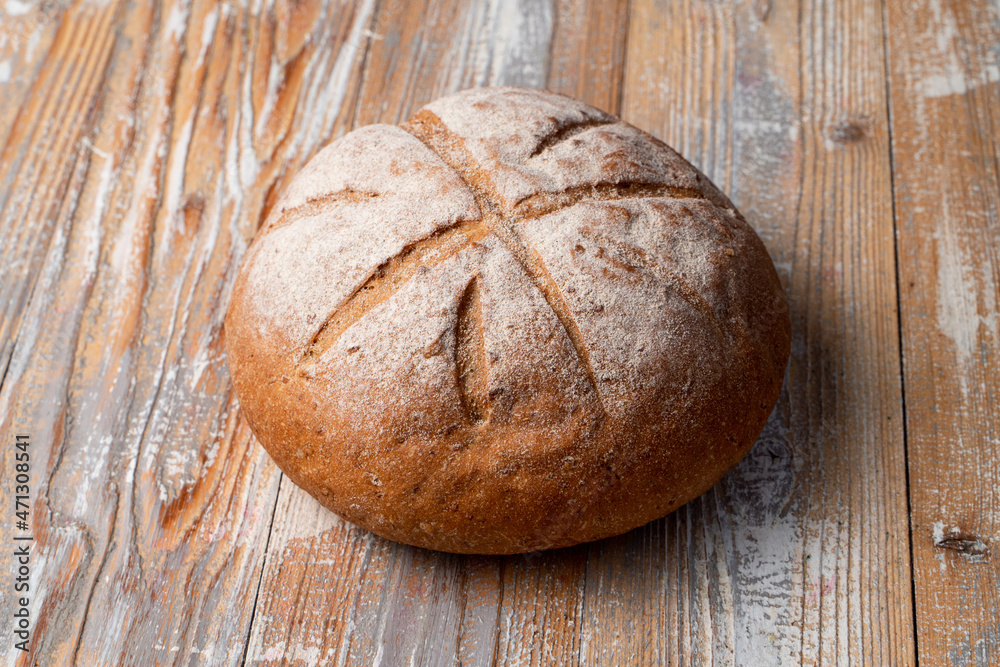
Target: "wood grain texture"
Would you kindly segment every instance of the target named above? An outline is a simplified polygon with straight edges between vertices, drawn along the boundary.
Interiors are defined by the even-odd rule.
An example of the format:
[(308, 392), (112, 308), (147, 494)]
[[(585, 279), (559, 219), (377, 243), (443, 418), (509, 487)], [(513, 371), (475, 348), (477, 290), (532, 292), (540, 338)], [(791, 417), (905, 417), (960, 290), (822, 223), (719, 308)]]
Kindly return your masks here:
[[(1000, 575), (994, 553), (1000, 540), (997, 356), (1000, 285), (999, 9), (988, 0), (843, 0), (290, 0), (232, 1), (6, 0), (0, 6), (0, 461), (8, 481), (15, 433), (32, 438), (32, 651), (14, 651), (10, 623), (0, 624), (0, 652), (8, 664), (667, 665), (912, 664), (989, 665), (1000, 661)], [(341, 521), (281, 476), (240, 417), (224, 361), (222, 322), (232, 281), (251, 237), (295, 171), (326, 142), (366, 123), (402, 121), (422, 104), (454, 90), (491, 83), (549, 87), (618, 114), (674, 145), (733, 197), (775, 258), (792, 307), (794, 342), (785, 390), (756, 447), (718, 486), (670, 516), (626, 535), (565, 550), (508, 557), (457, 557), (390, 543)], [(0, 612), (9, 619), (15, 607), (6, 582)], [(12, 512), (4, 511), (0, 533), (13, 534)], [(12, 508), (12, 486), (2, 485), (0, 503)], [(4, 548), (0, 568), (12, 571), (12, 549)], [(907, 526), (907, 461), (913, 526)]]
[[(4, 258), (2, 339), (6, 367), (0, 391), (0, 436), (29, 433), (33, 442), (33, 529), (36, 540), (32, 574), (34, 637), (30, 654), (18, 655), (6, 633), (2, 651), (16, 664), (238, 664), (242, 661), (279, 481), (278, 472), (239, 417), (222, 352), (222, 320), (238, 261), (264, 214), (267, 194), (284, 167), (297, 164), (299, 145), (286, 140), (294, 100), (301, 89), (329, 103), (345, 86), (326, 91), (328, 71), (317, 66), (314, 81), (304, 76), (302, 54), (314, 51), (304, 31), (288, 35), (273, 27), (282, 11), (300, 24), (318, 5), (268, 6), (262, 10), (208, 2), (150, 3), (77, 3), (65, 9), (9, 132), (2, 161)], [(259, 49), (267, 53), (265, 75), (244, 65)], [(1, 607), (9, 616), (14, 600), (5, 595)], [(11, 488), (4, 486), (4, 503), (12, 507)], [(3, 448), (3, 466), (11, 466), (9, 448)]]
[(890, 86), (901, 292), (901, 308), (912, 512), (914, 573), (921, 664), (994, 665), (1000, 662), (1000, 481), (1000, 218), (1000, 7), (994, 1), (952, 2), (937, 0), (909, 3), (887, 2)]
[(623, 86), (629, 16), (629, 0), (610, 0), (603, 2), (582, 2), (578, 0), (559, 0), (555, 5), (556, 29), (552, 35), (549, 69), (545, 85), (547, 89), (573, 97), (613, 114), (619, 114)]
[[(666, 520), (664, 535), (671, 573), (664, 583), (676, 633), (689, 639), (664, 646), (664, 662), (758, 665), (819, 664), (914, 664), (904, 452), (895, 306), (893, 226), (881, 16), (878, 6), (864, 2), (773, 2), (763, 12), (759, 3), (634, 1), (630, 35), (623, 118), (659, 135), (697, 164), (729, 194), (766, 242), (789, 294), (793, 326), (792, 354), (783, 397), (762, 437), (746, 459), (712, 490)], [(626, 635), (628, 625), (616, 627), (605, 620), (602, 632)], [(841, 138), (846, 123), (859, 125), (857, 137)], [(623, 546), (618, 562), (626, 560), (630, 550)]]

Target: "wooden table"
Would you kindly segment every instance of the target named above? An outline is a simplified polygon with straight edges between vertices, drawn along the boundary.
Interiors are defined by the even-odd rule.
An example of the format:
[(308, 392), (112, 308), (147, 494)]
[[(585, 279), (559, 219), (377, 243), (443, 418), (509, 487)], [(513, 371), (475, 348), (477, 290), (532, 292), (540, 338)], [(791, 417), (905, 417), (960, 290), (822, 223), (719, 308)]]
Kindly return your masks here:
[[(274, 0), (8, 0), (0, 6), (0, 408), (3, 548), (0, 648), (9, 664), (150, 665), (156, 664), (595, 665), (1000, 665), (1000, 126), (1000, 3), (987, 0), (482, 0)], [(426, 101), (460, 88), (494, 84), (537, 86), (575, 95), (661, 137), (702, 168), (734, 200), (765, 241), (788, 292), (793, 320), (793, 351), (779, 405), (752, 453), (715, 488), (664, 519), (618, 538), (555, 552), (500, 558), (445, 555), (390, 543), (336, 519), (284, 478), (249, 432), (233, 395), (223, 350), (223, 317), (238, 264), (265, 213), (299, 167), (326, 142), (364, 123), (400, 121)], [(28, 530), (14, 524), (18, 435), (31, 456)], [(24, 594), (30, 619), (30, 653), (14, 649), (16, 618)], [(16, 549), (30, 543), (28, 593), (15, 593)]]

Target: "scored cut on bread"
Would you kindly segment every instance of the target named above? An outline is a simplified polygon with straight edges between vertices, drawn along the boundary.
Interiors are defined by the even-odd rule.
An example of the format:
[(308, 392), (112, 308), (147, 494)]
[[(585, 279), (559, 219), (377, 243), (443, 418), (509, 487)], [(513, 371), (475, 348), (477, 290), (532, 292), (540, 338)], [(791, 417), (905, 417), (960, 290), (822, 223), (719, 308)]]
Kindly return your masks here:
[(708, 489), (749, 450), (777, 400), (789, 352), (790, 326), (784, 293), (764, 245), (732, 204), (706, 177), (661, 141), (603, 111), (567, 97), (543, 91), (505, 87), (474, 89), (434, 101), (401, 126), (373, 125), (353, 131), (322, 149), (295, 177), (255, 237), (237, 277), (225, 325), (228, 360), (241, 408), (259, 441), (289, 478), (342, 517), (387, 538), (428, 548), (465, 553), (512, 553), (567, 546), (624, 532), (660, 517)]

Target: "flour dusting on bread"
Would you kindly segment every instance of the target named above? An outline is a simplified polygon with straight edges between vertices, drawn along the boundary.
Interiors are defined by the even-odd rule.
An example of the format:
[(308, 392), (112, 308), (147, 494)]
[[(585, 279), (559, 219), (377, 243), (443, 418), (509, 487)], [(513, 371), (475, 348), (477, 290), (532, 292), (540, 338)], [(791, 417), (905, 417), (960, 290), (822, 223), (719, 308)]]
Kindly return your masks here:
[(509, 553), (568, 545), (623, 532), (663, 515), (711, 486), (753, 444), (778, 396), (789, 348), (789, 318), (780, 284), (763, 244), (727, 199), (702, 174), (662, 142), (604, 112), (561, 95), (515, 87), (470, 90), (429, 104), (402, 126), (363, 127), (331, 144), (306, 165), (280, 199), (246, 255), (226, 321), (227, 345), (237, 394), (258, 438), (289, 477), (341, 515), (384, 536), (421, 546), (458, 552)]

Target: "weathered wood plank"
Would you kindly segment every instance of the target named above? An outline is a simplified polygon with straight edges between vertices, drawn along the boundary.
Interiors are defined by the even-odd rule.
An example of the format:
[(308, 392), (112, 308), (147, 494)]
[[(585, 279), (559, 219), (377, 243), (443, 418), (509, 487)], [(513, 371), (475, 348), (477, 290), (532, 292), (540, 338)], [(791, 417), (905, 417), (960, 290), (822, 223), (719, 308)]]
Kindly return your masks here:
[[(12, 137), (11, 133), (18, 119), (22, 119), (21, 134), (27, 129), (37, 117), (24, 116), (25, 104), (30, 98), (37, 96), (42, 70), (47, 55), (57, 34), (62, 15), (66, 8), (64, 3), (50, 2), (34, 4), (15, 2), (0, 7), (0, 92), (3, 96), (4, 104), (0, 106), (0, 146), (7, 150), (27, 147), (20, 135)], [(51, 75), (57, 73), (51, 70), (46, 74)]]
[(887, 4), (890, 85), (900, 279), (915, 586), (919, 657), (922, 664), (987, 665), (1000, 663), (1000, 523), (1000, 330), (1000, 55), (1000, 6), (987, 0), (902, 2), (890, 0)]
[[(700, 166), (729, 193), (771, 250), (789, 295), (793, 321), (793, 350), (784, 393), (765, 433), (748, 457), (714, 489), (667, 519), (664, 538), (649, 527), (650, 539), (666, 539), (667, 575), (660, 575), (670, 619), (658, 660), (672, 664), (913, 664), (904, 456), (895, 301), (893, 228), (881, 10), (871, 2), (669, 2), (633, 1), (623, 117), (660, 135)], [(630, 632), (630, 617), (603, 614), (592, 644), (602, 647)], [(622, 542), (614, 562), (639, 552), (639, 546)], [(657, 604), (648, 588), (635, 586), (645, 605)]]
[[(60, 209), (67, 201), (71, 210), (79, 194), (82, 164), (78, 164), (81, 146), (93, 122), (94, 101), (112, 50), (112, 32), (118, 5), (97, 8), (85, 5), (68, 9), (59, 20), (35, 10), (9, 23), (12, 33), (3, 35), (12, 52), (6, 61), (11, 79), (4, 86), (20, 104), (4, 105), (0, 120), (6, 143), (0, 156), (0, 234), (5, 241), (0, 248), (0, 378), (9, 366), (22, 316), (54, 234)], [(24, 65), (24, 74), (37, 76), (27, 80), (14, 74), (15, 65)], [(44, 41), (47, 52), (39, 54), (38, 43)]]
[[(1000, 652), (998, 628), (997, 419), (998, 174), (996, 142), (1000, 21), (996, 5), (923, 0), (920, 8), (887, 0), (887, 23), (873, 4), (760, 1), (463, 2), (459, 0), (224, 3), (190, 0), (163, 3), (7, 2), (0, 24), (0, 442), (24, 431), (33, 437), (33, 651), (24, 657), (11, 649), (10, 625), (0, 626), (7, 662), (50, 664), (239, 664), (256, 664), (764, 664), (857, 662), (913, 665), (913, 647), (885, 82), (889, 70), (913, 516), (918, 645), (925, 663), (990, 664)], [(295, 170), (327, 140), (370, 121), (395, 122), (438, 95), (474, 84), (546, 85), (616, 112), (671, 142), (730, 193), (767, 242), (791, 297), (796, 338), (786, 390), (758, 446), (719, 486), (669, 517), (625, 536), (557, 552), (505, 558), (472, 558), (432, 553), (382, 541), (331, 516), (280, 476), (238, 415), (222, 355), (222, 314), (238, 262), (262, 217)], [(9, 619), (14, 599), (5, 594), (0, 609)], [(5, 445), (0, 464), (11, 470), (11, 453)]]
[(577, 98), (604, 110), (617, 114), (620, 107), (628, 30), (629, 0), (610, 0), (602, 2), (582, 2), (578, 0), (559, 0), (555, 7), (556, 27), (552, 39), (550, 67), (545, 87), (550, 90)]
[[(367, 21), (351, 3), (283, 2), (251, 6), (195, 0), (163, 3), (77, 2), (53, 18), (51, 43), (9, 130), (0, 170), (3, 272), (0, 327), (5, 372), (0, 389), (0, 439), (6, 444), (19, 432), (32, 437), (32, 652), (22, 656), (12, 648), (9, 623), (0, 628), (7, 660), (19, 664), (241, 664), (281, 476), (240, 419), (224, 360), (222, 323), (238, 261), (263, 217), (274, 185), (328, 137), (341, 104), (353, 105), (344, 82), (357, 77)], [(9, 618), (15, 600), (4, 594), (0, 608)], [(0, 454), (5, 471), (13, 468), (11, 447)], [(12, 488), (3, 485), (3, 504), (13, 508)], [(14, 51), (31, 52), (30, 35)], [(11, 515), (0, 520), (9, 535)]]

